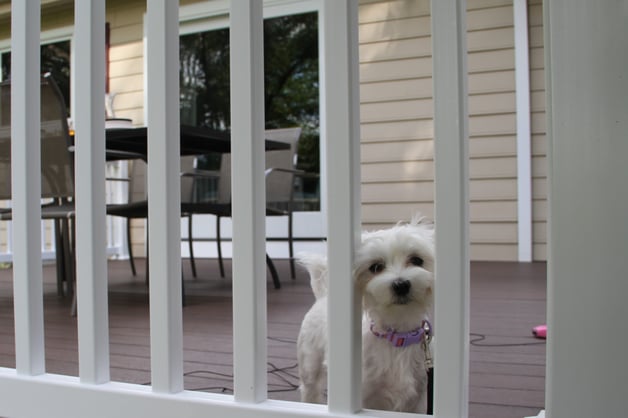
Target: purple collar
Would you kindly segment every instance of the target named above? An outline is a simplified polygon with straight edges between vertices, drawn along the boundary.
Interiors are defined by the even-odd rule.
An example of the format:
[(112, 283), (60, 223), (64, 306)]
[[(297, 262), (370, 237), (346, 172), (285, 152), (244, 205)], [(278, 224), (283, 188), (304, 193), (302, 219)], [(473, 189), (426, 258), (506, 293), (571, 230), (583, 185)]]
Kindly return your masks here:
[(385, 333), (381, 333), (375, 330), (373, 321), (371, 324), (370, 330), (376, 337), (388, 340), (395, 347), (406, 347), (411, 345), (420, 343), (427, 337), (431, 336), (432, 326), (428, 320), (423, 320), (421, 326), (413, 330), (406, 332), (397, 332), (393, 329), (388, 329)]

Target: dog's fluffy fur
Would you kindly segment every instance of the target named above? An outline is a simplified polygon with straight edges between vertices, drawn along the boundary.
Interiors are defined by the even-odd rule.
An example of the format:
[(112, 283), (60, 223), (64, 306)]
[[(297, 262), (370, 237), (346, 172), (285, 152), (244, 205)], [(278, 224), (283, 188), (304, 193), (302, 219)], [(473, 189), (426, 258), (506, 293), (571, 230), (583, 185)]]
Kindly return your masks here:
[[(390, 328), (402, 333), (416, 329), (429, 314), (433, 301), (433, 282), (434, 260), (433, 225), (416, 216), (413, 221), (389, 229), (363, 233), (361, 245), (356, 255), (353, 278), (357, 291), (362, 297), (363, 309), (362, 332), (362, 386), (363, 404), (364, 408), (408, 412), (425, 413), (427, 406), (427, 377), (425, 365), (425, 354), (420, 343), (405, 347), (394, 347), (389, 341), (376, 337), (370, 330), (372, 322), (376, 331), (385, 332)], [(308, 270), (316, 301), (303, 320), (297, 343), (301, 397), (303, 402), (324, 403), (327, 377), (327, 305), (328, 277), (326, 257), (317, 255), (299, 255), (300, 261)]]

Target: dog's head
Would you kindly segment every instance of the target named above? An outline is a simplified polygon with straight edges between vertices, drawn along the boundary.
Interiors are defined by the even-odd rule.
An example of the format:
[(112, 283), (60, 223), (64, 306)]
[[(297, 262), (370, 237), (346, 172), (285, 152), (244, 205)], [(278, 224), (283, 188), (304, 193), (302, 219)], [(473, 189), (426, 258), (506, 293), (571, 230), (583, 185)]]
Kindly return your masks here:
[(434, 242), (434, 233), (433, 224), (427, 222), (422, 218), (417, 217), (409, 223), (397, 225), (389, 229), (363, 233), (361, 245), (357, 253), (354, 274), (358, 288), (362, 291), (364, 308), (375, 321), (398, 329), (415, 326), (417, 321), (427, 314), (433, 302)]

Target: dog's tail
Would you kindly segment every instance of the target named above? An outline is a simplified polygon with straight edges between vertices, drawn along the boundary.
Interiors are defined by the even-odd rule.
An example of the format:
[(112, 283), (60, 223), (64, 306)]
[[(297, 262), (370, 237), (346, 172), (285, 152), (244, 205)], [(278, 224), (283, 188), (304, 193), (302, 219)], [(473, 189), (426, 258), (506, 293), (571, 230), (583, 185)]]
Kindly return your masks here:
[(306, 268), (310, 276), (310, 283), (316, 299), (326, 296), (328, 292), (328, 279), (327, 260), (326, 256), (319, 254), (302, 253), (298, 255), (298, 262)]

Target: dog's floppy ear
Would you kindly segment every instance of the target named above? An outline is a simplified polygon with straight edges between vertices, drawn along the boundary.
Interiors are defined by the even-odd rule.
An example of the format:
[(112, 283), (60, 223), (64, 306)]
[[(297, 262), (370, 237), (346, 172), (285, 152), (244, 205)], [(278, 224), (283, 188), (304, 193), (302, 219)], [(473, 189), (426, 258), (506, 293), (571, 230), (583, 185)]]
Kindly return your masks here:
[(328, 285), (327, 280), (328, 273), (326, 256), (320, 254), (308, 253), (297, 254), (297, 260), (299, 264), (305, 267), (310, 276), (310, 283), (314, 294), (317, 299), (327, 295), (328, 291)]

